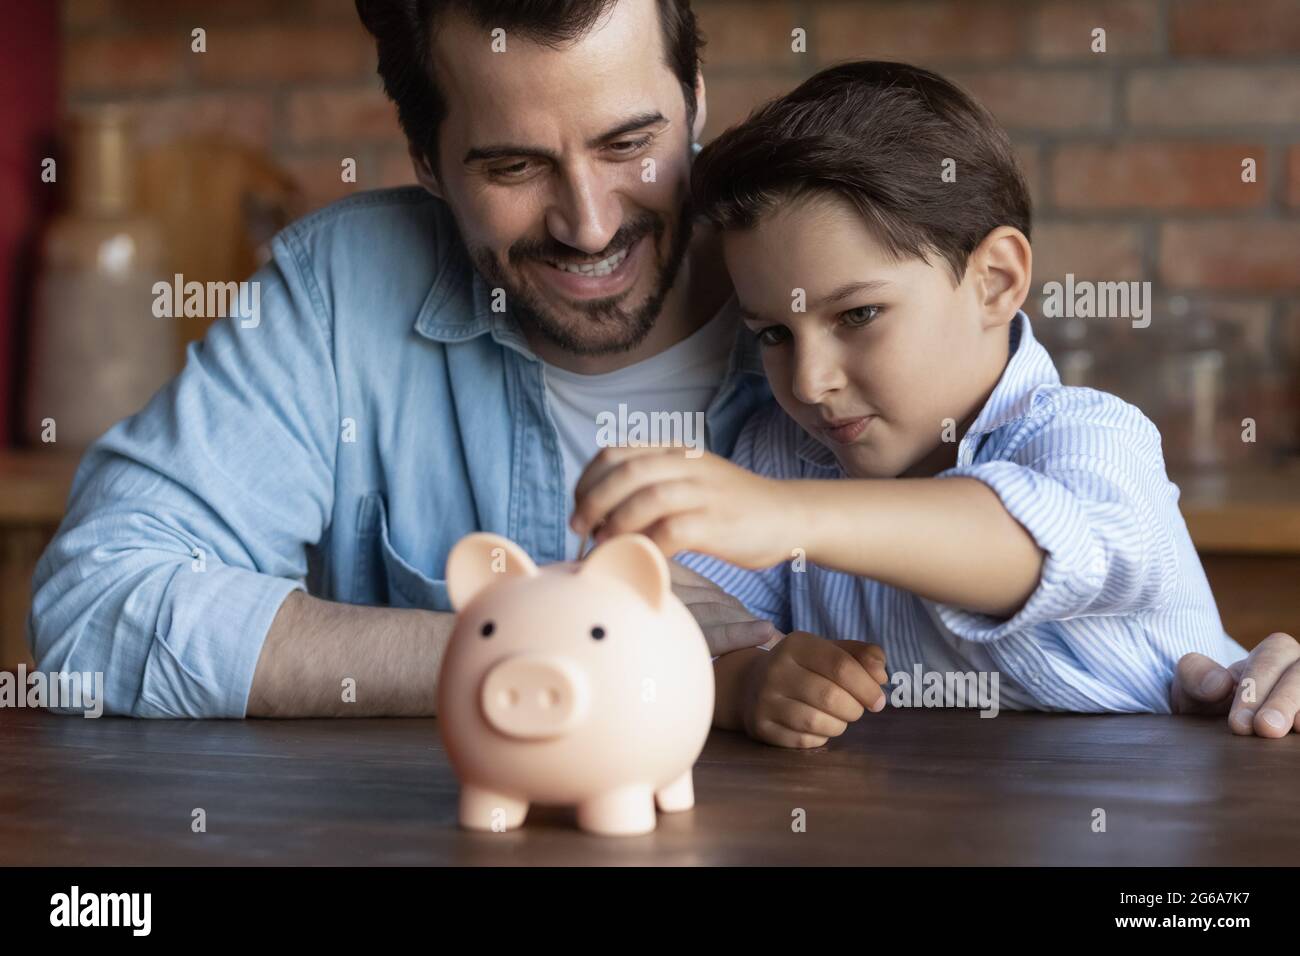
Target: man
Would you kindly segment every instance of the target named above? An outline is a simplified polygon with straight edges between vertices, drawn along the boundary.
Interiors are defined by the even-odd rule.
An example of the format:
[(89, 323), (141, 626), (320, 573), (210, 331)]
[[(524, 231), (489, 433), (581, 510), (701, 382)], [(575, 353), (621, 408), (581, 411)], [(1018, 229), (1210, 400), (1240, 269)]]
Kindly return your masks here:
[[(577, 555), (578, 543), (566, 532), (573, 482), (598, 445), (595, 415), (652, 410), (704, 415), (711, 450), (727, 455), (744, 419), (768, 397), (753, 343), (735, 321), (710, 237), (691, 238), (687, 193), (690, 150), (705, 122), (705, 89), (698, 67), (699, 40), (687, 0), (615, 0), (521, 5), (504, 0), (436, 2), (426, 23), (404, 2), (357, 0), (362, 20), (377, 39), (381, 74), (398, 110), (423, 190), (393, 190), (356, 196), (296, 223), (275, 240), (275, 260), (260, 272), (260, 320), (222, 320), (190, 353), (186, 369), (139, 414), (114, 427), (89, 451), (77, 475), (66, 520), (38, 566), (28, 634), (42, 670), (104, 671), (107, 713), (159, 717), (428, 715), (451, 619), (442, 569), (452, 544), (470, 530), (494, 530), (519, 542), (539, 563)], [(678, 567), (678, 592), (700, 619), (715, 655), (775, 636), (736, 603)]]
[[(436, 4), (432, 24), (407, 21), (404, 3), (359, 2), (359, 11), (378, 41), (381, 73), (398, 106), (421, 182), (427, 187), (364, 194), (308, 217), (276, 239), (274, 261), (259, 273), (261, 319), (220, 321), (190, 354), (185, 370), (137, 415), (110, 430), (88, 453), (73, 488), (67, 520), (38, 566), (29, 629), (43, 668), (105, 672), (106, 712), (158, 717), (431, 714), (440, 655), (453, 623), (442, 571), (451, 546), (468, 531), (491, 530), (516, 540), (539, 563), (577, 556), (578, 544), (566, 531), (576, 474), (597, 449), (597, 413), (673, 411), (681, 423), (703, 418), (712, 449), (727, 453), (744, 419), (768, 396), (752, 343), (723, 304), (730, 292), (706, 242), (689, 243), (689, 161), (706, 116), (695, 26), (687, 2), (593, 0), (549, 5), (472, 2)], [(679, 569), (678, 591), (700, 618), (715, 654), (776, 636), (730, 599)]]

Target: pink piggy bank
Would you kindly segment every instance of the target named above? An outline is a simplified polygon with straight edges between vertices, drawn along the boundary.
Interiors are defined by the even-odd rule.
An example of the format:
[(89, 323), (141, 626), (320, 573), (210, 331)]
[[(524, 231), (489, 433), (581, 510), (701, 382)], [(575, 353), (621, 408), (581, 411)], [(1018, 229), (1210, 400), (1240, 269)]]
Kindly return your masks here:
[(598, 546), (582, 563), (561, 563), (538, 568), (518, 545), (496, 534), (476, 533), (459, 540), (448, 557), (446, 576), (449, 595), (458, 617), (439, 672), (437, 713), (450, 762), (462, 785), (459, 818), (465, 828), (500, 831), (521, 826), (530, 803), (576, 806), (578, 825), (594, 833), (616, 835), (648, 833), (656, 827), (655, 805), (666, 813), (693, 807), (692, 767), (706, 740), (713, 714), (714, 688), (710, 653), (695, 619), (671, 591), (668, 563), (647, 537), (633, 534), (616, 536)]

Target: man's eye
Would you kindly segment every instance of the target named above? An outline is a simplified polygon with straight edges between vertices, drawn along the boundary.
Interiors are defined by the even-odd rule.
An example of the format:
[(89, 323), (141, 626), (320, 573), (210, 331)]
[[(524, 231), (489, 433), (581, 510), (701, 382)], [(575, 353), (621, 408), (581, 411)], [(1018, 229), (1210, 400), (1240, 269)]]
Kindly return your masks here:
[(767, 346), (773, 346), (778, 345), (785, 341), (788, 336), (788, 330), (782, 326), (775, 325), (766, 327), (755, 332), (755, 336), (762, 345)]
[(853, 327), (861, 327), (874, 320), (881, 310), (881, 307), (870, 305), (847, 310), (840, 314), (846, 324)]
[(489, 170), (489, 174), (495, 178), (507, 180), (521, 178), (531, 172), (533, 167), (529, 161), (525, 160), (504, 166), (494, 167)]
[(651, 140), (651, 136), (644, 136), (639, 138), (612, 143), (609, 148), (616, 153), (625, 154), (630, 154), (635, 152), (648, 145)]

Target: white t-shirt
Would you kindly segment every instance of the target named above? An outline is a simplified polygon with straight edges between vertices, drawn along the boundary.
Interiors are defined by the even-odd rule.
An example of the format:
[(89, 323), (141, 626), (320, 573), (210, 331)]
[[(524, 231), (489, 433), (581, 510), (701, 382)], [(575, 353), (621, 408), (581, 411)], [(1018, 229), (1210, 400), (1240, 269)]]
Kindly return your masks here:
[[(690, 449), (707, 449), (703, 415), (724, 379), (737, 332), (738, 316), (730, 304), (691, 335), (662, 352), (640, 362), (609, 373), (586, 375), (544, 364), (547, 401), (558, 431), (570, 514), (575, 484), (585, 467), (600, 448), (610, 445), (683, 445)], [(566, 527), (566, 559), (575, 559), (583, 541)]]

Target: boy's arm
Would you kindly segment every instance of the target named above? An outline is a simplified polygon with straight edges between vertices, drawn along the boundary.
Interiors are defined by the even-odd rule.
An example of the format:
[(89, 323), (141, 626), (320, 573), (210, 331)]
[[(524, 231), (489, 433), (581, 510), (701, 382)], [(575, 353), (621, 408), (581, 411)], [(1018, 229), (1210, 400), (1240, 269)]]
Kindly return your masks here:
[(1044, 554), (1027, 530), (1012, 517), (994, 491), (978, 480), (967, 478), (937, 480), (922, 478), (890, 480), (799, 481), (787, 483), (788, 505), (793, 528), (801, 529), (791, 547), (802, 547), (812, 562), (843, 572), (871, 578), (931, 600), (999, 617), (1010, 617), (1023, 606), (1039, 582)]

